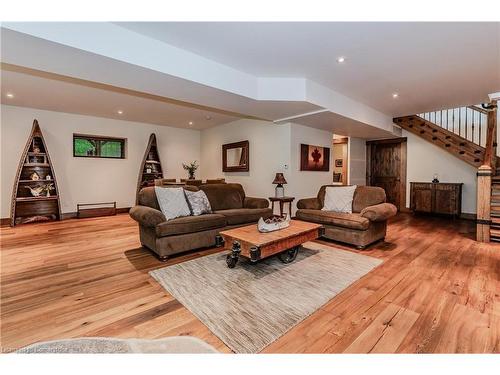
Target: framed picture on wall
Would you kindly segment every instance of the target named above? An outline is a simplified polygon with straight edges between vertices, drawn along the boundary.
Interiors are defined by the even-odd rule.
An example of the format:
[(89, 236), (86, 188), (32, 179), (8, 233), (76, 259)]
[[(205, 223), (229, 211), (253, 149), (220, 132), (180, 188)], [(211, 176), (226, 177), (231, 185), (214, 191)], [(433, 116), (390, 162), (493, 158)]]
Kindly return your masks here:
[(343, 159), (335, 159), (335, 167), (341, 167), (339, 168), (343, 167)]
[(301, 156), (300, 171), (329, 171), (330, 148), (326, 147), (301, 144)]

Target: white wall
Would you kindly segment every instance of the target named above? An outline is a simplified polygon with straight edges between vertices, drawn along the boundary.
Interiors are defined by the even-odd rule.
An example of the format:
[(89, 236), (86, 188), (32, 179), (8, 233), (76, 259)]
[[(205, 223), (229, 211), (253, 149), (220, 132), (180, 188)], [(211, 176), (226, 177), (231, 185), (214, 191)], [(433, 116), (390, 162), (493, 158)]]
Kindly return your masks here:
[(348, 184), (353, 185), (366, 185), (366, 139), (356, 138), (350, 137), (348, 144), (349, 156), (348, 161), (349, 167), (348, 180)]
[(445, 182), (464, 183), (462, 194), (462, 213), (476, 213), (476, 196), (477, 186), (476, 169), (433, 144), (413, 134), (403, 130), (403, 137), (407, 137), (407, 207), (409, 207), (410, 196), (409, 187), (409, 182), (429, 182), (433, 179), (433, 175), (437, 173), (440, 182)]
[[(319, 188), (323, 185), (332, 183), (333, 177), (332, 173), (333, 159), (333, 153), (331, 152), (333, 132), (326, 131), (295, 124), (291, 124), (291, 136), (290, 143), (291, 167), (287, 179), (289, 183), (288, 194), (297, 197), (294, 203), (296, 209), (296, 203), (300, 198), (313, 197), (317, 195)], [(305, 144), (321, 146), (330, 148), (330, 170), (326, 172), (314, 171), (300, 171), (300, 144)]]
[[(283, 172), (288, 183), (285, 187), (285, 194), (295, 196), (297, 200), (304, 197), (316, 196), (319, 186), (332, 182), (332, 172), (320, 172), (300, 171), (300, 144), (303, 143), (327, 147), (331, 147), (332, 137), (332, 132), (312, 128), (292, 123), (277, 125), (267, 121), (245, 120), (239, 120), (234, 122), (203, 130), (201, 137), (201, 162), (203, 166), (203, 178), (225, 177), (228, 182), (234, 182), (242, 184), (248, 196), (265, 197), (274, 196), (274, 186), (272, 182), (276, 172)], [(222, 173), (222, 144), (236, 142), (248, 139), (250, 146), (250, 172)], [(330, 154), (330, 166), (334, 155)]]
[[(63, 213), (76, 211), (76, 203), (117, 201), (117, 207), (131, 207), (135, 202), (135, 192), (139, 170), (149, 137), (152, 132), (156, 132), (158, 145), (165, 176), (178, 178), (187, 176), (182, 167), (181, 162), (200, 161), (200, 132), (196, 130), (184, 129), (140, 123), (63, 113), (27, 108), (1, 105), (1, 217), (5, 218), (10, 216), (10, 202), (15, 176), (22, 152), (32, 127), (33, 119), (38, 119), (45, 139), (56, 174)], [(72, 150), (72, 133), (113, 136), (127, 138), (127, 159), (116, 159), (74, 158)]]
[[(276, 172), (283, 172), (287, 181), (289, 177), (289, 170), (285, 169), (285, 164), (289, 169), (290, 159), (290, 124), (277, 125), (270, 122), (245, 119), (207, 129), (201, 132), (201, 163), (203, 167), (202, 178), (211, 178), (224, 177), (228, 181), (242, 184), (248, 196), (265, 197), (274, 196), (274, 186), (272, 182)], [(249, 172), (222, 172), (222, 144), (248, 140), (250, 151)]]

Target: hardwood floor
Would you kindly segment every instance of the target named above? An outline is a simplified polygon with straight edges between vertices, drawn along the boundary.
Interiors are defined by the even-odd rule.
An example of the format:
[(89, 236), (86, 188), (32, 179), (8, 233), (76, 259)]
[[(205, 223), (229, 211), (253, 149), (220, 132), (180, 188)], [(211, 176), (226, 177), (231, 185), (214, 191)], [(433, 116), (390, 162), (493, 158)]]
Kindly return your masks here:
[[(478, 352), (499, 353), (500, 347), (500, 245), (473, 242), (473, 222), (417, 217), (401, 213), (390, 224), (386, 241), (366, 250), (362, 254), (385, 259), (383, 264), (338, 295), (319, 310), (268, 347), (263, 352), (368, 353), (385, 352), (421, 353)], [(192, 335), (203, 339), (225, 353), (231, 351), (185, 308), (162, 289), (148, 274), (150, 270), (218, 251), (214, 249), (190, 253), (162, 263), (139, 245), (137, 225), (126, 214), (112, 217), (37, 224), (1, 229), (1, 350), (9, 351), (37, 341), (82, 336), (100, 336), (156, 338), (175, 335)], [(320, 242), (344, 248), (333, 242)]]

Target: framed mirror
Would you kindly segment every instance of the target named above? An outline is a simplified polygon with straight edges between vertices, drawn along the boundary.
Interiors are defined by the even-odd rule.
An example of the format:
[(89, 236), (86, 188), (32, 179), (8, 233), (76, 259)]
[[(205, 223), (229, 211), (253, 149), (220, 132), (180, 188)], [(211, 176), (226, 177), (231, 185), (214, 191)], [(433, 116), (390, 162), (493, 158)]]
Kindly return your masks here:
[(249, 140), (227, 144), (222, 145), (223, 168), (223, 172), (249, 172)]

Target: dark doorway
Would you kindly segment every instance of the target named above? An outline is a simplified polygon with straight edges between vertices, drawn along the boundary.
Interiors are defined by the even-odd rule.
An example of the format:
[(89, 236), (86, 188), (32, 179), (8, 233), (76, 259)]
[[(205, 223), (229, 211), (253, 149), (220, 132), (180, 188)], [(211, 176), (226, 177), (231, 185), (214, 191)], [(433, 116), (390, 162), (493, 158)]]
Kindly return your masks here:
[(406, 145), (407, 138), (390, 139), (370, 141), (366, 141), (367, 149), (367, 174), (366, 183), (370, 186), (376, 186), (384, 188), (387, 198), (387, 202), (393, 203), (399, 210), (405, 210), (406, 206), (406, 154), (407, 150)]

